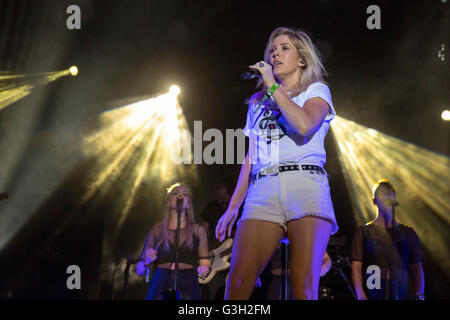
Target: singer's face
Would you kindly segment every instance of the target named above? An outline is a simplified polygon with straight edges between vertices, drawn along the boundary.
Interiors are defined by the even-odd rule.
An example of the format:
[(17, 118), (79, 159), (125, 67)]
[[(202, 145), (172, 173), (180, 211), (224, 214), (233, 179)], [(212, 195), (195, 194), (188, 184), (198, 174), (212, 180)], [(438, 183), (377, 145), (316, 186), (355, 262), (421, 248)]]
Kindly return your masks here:
[(396, 196), (393, 190), (390, 189), (384, 186), (380, 186), (377, 190), (375, 196), (375, 203), (381, 210), (386, 211), (390, 209), (395, 201), (396, 201)]
[(179, 187), (174, 188), (171, 193), (169, 197), (169, 204), (171, 209), (176, 209), (177, 205), (177, 200), (178, 196), (183, 196), (183, 208), (188, 208), (189, 204), (189, 199), (190, 195), (188, 190), (186, 187), (182, 186), (177, 186)]
[(287, 35), (280, 35), (274, 39), (270, 48), (270, 61), (273, 66), (273, 71), (275, 75), (279, 78), (283, 78), (287, 75), (294, 74), (298, 73), (300, 69), (300, 60), (298, 56), (296, 48)]

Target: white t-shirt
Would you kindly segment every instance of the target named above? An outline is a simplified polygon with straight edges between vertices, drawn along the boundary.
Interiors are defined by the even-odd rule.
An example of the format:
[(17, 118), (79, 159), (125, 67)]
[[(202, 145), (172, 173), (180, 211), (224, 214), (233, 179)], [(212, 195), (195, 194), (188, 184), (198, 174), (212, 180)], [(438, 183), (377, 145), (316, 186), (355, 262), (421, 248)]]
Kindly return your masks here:
[(316, 97), (321, 98), (327, 102), (329, 106), (329, 111), (325, 119), (318, 130), (309, 136), (302, 136), (291, 127), (279, 109), (273, 97), (269, 99), (264, 103), (263, 107), (257, 108), (257, 103), (250, 104), (247, 115), (247, 120), (244, 129), (244, 134), (250, 138), (250, 158), (252, 162), (252, 175), (265, 168), (275, 164), (291, 164), (296, 163), (317, 165), (323, 167), (326, 161), (326, 154), (324, 146), (324, 140), (328, 130), (331, 121), (336, 115), (332, 102), (330, 91), (326, 84), (319, 82), (313, 82), (308, 88), (292, 99), (299, 107), (303, 108), (304, 104), (308, 99)]

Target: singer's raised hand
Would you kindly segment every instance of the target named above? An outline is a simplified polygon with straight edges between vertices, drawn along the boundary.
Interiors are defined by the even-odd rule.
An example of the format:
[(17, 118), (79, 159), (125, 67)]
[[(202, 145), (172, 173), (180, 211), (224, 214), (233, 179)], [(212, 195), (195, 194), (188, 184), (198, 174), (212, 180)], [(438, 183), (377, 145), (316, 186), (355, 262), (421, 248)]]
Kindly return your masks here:
[(263, 80), (266, 87), (269, 88), (276, 82), (273, 72), (272, 66), (268, 63), (264, 61), (261, 61), (257, 63), (249, 66), (250, 69), (257, 70), (261, 75)]

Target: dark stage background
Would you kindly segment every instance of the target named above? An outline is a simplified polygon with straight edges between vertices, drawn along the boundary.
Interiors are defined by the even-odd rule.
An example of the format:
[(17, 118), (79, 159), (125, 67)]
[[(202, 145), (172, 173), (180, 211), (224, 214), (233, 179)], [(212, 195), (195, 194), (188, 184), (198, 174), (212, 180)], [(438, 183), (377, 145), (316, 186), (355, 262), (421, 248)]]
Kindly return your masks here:
[[(334, 104), (338, 114), (358, 123), (443, 155), (449, 156), (449, 126), (439, 116), (450, 100), (448, 52), (444, 62), (435, 56), (443, 43), (448, 51), (449, 29), (449, 3), (440, 0), (418, 1), (171, 1), (141, 0), (126, 1), (94, 0), (46, 1), (0, 0), (0, 70), (28, 74), (62, 70), (76, 64), (80, 71), (78, 77), (66, 77), (34, 89), (31, 94), (0, 111), (0, 192), (8, 192), (9, 198), (0, 202), (1, 241), (0, 246), (0, 299), (122, 299), (124, 271), (127, 255), (140, 253), (147, 230), (162, 218), (163, 185), (156, 179), (144, 179), (137, 192), (135, 202), (120, 230), (115, 229), (119, 213), (114, 202), (123, 195), (127, 176), (121, 176), (106, 190), (97, 193), (81, 205), (79, 199), (85, 188), (96, 159), (86, 156), (82, 149), (83, 137), (101, 113), (117, 106), (125, 99), (165, 92), (173, 82), (182, 87), (179, 101), (191, 131), (195, 120), (203, 120), (203, 129), (243, 128), (247, 109), (244, 102), (254, 91), (255, 82), (241, 80), (240, 76), (250, 65), (262, 59), (265, 44), (271, 31), (278, 26), (302, 28), (311, 34), (323, 56)], [(340, 230), (337, 237), (344, 240), (347, 249), (356, 224), (350, 198), (339, 161), (333, 135), (327, 134), (327, 164), (333, 201)], [(196, 165), (198, 177), (188, 181), (192, 188), (197, 216), (211, 197), (213, 184), (219, 176), (238, 177), (239, 165), (203, 165)], [(427, 299), (448, 299), (450, 280), (437, 261), (428, 254), (424, 265)], [(130, 272), (128, 299), (141, 299), (145, 296), (146, 284), (136, 277), (132, 266)], [(69, 291), (66, 286), (68, 265), (79, 265), (82, 272), (82, 289)], [(66, 7), (75, 3), (82, 9), (81, 30), (68, 30)], [(381, 8), (381, 30), (368, 30), (366, 8), (374, 3)], [(338, 298), (350, 298), (340, 277), (328, 275)]]

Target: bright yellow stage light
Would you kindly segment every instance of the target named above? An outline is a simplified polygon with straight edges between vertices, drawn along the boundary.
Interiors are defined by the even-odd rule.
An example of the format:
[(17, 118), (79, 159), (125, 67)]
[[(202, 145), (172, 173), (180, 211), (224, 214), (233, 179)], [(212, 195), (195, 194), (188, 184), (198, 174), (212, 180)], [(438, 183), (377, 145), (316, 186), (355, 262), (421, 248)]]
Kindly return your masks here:
[(444, 110), (441, 115), (442, 119), (445, 121), (450, 121), (450, 110)]
[(72, 66), (69, 70), (72, 76), (76, 76), (78, 73), (78, 68), (76, 66)]
[(181, 91), (179, 87), (180, 86), (174, 85), (172, 85), (169, 90), (169, 92), (173, 95), (177, 96), (180, 92)]

